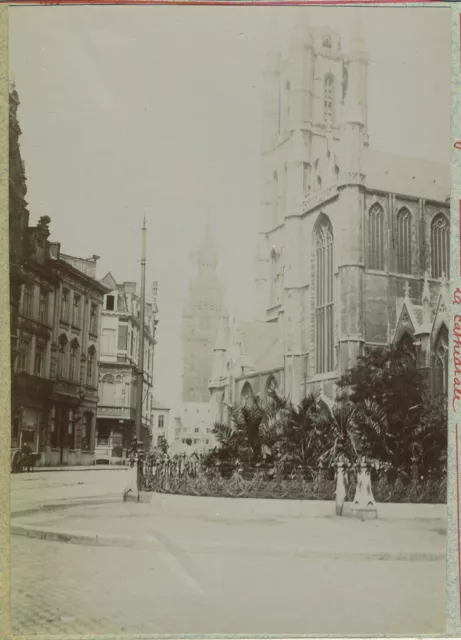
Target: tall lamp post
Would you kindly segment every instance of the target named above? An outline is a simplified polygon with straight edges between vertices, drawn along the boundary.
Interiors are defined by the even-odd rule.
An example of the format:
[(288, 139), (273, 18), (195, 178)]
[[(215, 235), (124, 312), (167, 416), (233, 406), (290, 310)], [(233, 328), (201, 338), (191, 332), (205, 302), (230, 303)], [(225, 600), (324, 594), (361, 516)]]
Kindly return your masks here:
[(136, 422), (136, 447), (132, 446), (130, 454), (130, 466), (128, 469), (128, 482), (123, 494), (123, 500), (126, 501), (129, 495), (139, 501), (141, 488), (142, 442), (143, 392), (144, 370), (144, 335), (145, 313), (145, 282), (146, 260), (146, 218), (144, 218), (142, 230), (141, 261), (141, 281), (140, 304), (140, 332), (137, 383)]
[(145, 316), (145, 284), (146, 262), (146, 218), (144, 218), (142, 230), (141, 265), (141, 281), (140, 304), (140, 336), (139, 347), (138, 370), (137, 399), (136, 426), (136, 436), (139, 444), (142, 438), (143, 397), (144, 369), (144, 338)]

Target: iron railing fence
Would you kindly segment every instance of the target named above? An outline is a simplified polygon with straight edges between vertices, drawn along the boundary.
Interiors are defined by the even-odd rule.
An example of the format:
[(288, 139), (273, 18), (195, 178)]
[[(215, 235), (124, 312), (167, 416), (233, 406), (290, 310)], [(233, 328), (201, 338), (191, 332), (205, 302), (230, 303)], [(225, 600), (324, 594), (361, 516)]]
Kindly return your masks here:
[[(216, 497), (280, 499), (313, 500), (335, 500), (335, 483), (334, 470), (325, 468), (313, 469), (299, 466), (288, 469), (268, 466), (218, 465), (207, 469), (199, 461), (181, 458), (177, 460), (143, 460), (141, 483), (143, 491), (153, 491), (158, 493)], [(377, 502), (419, 502), (446, 503), (446, 476), (439, 478), (414, 479), (404, 475), (390, 478), (388, 472), (383, 469), (375, 475), (373, 483), (373, 493)], [(356, 488), (356, 471), (350, 467), (347, 471), (347, 500), (353, 500)]]

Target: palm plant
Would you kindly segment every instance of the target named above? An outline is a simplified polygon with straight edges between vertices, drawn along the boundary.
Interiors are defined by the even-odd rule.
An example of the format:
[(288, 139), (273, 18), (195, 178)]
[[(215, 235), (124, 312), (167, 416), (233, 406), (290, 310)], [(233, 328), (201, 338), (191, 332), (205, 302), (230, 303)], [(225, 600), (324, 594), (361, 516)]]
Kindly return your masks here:
[(317, 466), (317, 462), (321, 454), (328, 447), (328, 440), (329, 424), (328, 417), (316, 394), (312, 394), (302, 399), (298, 405), (290, 405), (286, 413), (283, 434), (283, 444), (285, 457), (297, 466), (301, 466), (305, 472)]
[(322, 405), (326, 413), (326, 418), (329, 424), (329, 436), (330, 444), (320, 457), (320, 461), (328, 466), (333, 466), (336, 462), (341, 461), (351, 465), (355, 465), (359, 459), (362, 452), (362, 440), (360, 436), (360, 414), (359, 407), (355, 404), (348, 400), (342, 398), (332, 406), (321, 399)]

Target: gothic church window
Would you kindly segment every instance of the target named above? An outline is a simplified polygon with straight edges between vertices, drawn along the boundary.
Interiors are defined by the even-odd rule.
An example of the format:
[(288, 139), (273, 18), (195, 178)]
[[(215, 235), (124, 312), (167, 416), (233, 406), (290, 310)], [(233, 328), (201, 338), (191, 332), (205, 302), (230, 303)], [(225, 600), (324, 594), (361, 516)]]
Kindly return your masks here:
[(405, 208), (400, 209), (397, 215), (397, 233), (396, 246), (397, 268), (397, 272), (403, 274), (412, 274), (412, 252), (411, 229), (412, 216), (409, 210)]
[(333, 234), (330, 220), (324, 214), (315, 231), (316, 253), (315, 280), (315, 338), (316, 360), (316, 373), (320, 374), (334, 371), (334, 345), (333, 300)]
[(240, 404), (243, 406), (248, 407), (252, 404), (253, 398), (253, 392), (251, 386), (247, 381), (243, 386), (242, 391), (240, 397)]
[(368, 220), (368, 268), (373, 270), (384, 271), (384, 212), (382, 207), (376, 203), (371, 208), (369, 211)]
[(324, 82), (324, 122), (327, 127), (333, 126), (334, 122), (334, 77), (330, 74), (326, 74)]
[(266, 384), (265, 391), (265, 400), (266, 404), (270, 403), (272, 399), (270, 395), (274, 393), (277, 391), (278, 387), (277, 382), (274, 376), (271, 375), (268, 379)]
[(448, 329), (443, 325), (440, 330), (435, 344), (434, 355), (434, 391), (438, 394), (447, 393), (448, 371)]
[(434, 218), (431, 225), (431, 245), (432, 267), (432, 278), (441, 278), (445, 274), (448, 278), (449, 272), (449, 222), (445, 215), (441, 213)]

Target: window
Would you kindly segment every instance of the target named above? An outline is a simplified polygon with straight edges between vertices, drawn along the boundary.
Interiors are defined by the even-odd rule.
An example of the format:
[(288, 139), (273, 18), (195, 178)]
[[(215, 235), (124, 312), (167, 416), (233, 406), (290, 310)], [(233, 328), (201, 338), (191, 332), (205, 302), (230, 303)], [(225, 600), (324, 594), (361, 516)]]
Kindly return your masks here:
[(368, 268), (373, 270), (384, 271), (384, 209), (377, 203), (370, 208), (368, 218)]
[(324, 122), (327, 127), (332, 127), (334, 122), (334, 78), (331, 74), (325, 75), (324, 86)]
[(164, 436), (163, 435), (159, 435), (157, 438), (157, 445), (161, 445), (164, 440)]
[(19, 340), (19, 349), (17, 361), (17, 368), (18, 372), (27, 371), (29, 367), (30, 349), (30, 341), (21, 339), (23, 340)]
[(329, 36), (325, 36), (323, 40), (323, 47), (328, 48), (330, 49), (332, 46), (331, 40)]
[(448, 329), (443, 325), (440, 330), (435, 344), (434, 357), (434, 391), (438, 394), (447, 394), (448, 372)]
[(431, 226), (431, 244), (432, 266), (432, 276), (435, 278), (442, 278), (444, 274), (447, 278), (449, 275), (449, 224), (448, 220), (444, 214), (438, 214), (433, 220)]
[(64, 289), (62, 290), (61, 309), (61, 320), (65, 322), (69, 322), (69, 300), (70, 294), (69, 290)]
[(39, 305), (39, 314), (38, 318), (41, 323), (48, 323), (48, 292), (44, 290), (40, 290)]
[(106, 310), (108, 310), (113, 311), (115, 307), (115, 299), (114, 295), (107, 295), (106, 298), (106, 307), (105, 305)]
[(397, 233), (396, 246), (397, 272), (403, 274), (411, 274), (412, 270), (412, 252), (411, 225), (412, 217), (410, 211), (404, 207), (397, 213)]
[(266, 403), (270, 402), (271, 400), (271, 394), (277, 391), (278, 386), (277, 383), (276, 379), (272, 376), (270, 376), (266, 384), (265, 393), (265, 399)]
[(22, 314), (25, 316), (31, 316), (32, 314), (33, 287), (29, 285), (26, 285), (23, 290), (23, 295)]
[(333, 236), (331, 224), (327, 216), (322, 216), (321, 221), (317, 226), (315, 234), (316, 246), (315, 291), (315, 335), (316, 357), (316, 374), (321, 374), (333, 371), (334, 367), (334, 335), (333, 312)]
[(114, 376), (108, 374), (103, 377), (101, 385), (101, 404), (105, 406), (115, 406), (115, 385)]
[(159, 415), (158, 418), (158, 428), (164, 428), (164, 415)]
[(91, 451), (91, 435), (93, 418), (93, 414), (90, 412), (86, 412), (84, 418), (82, 426), (82, 442), (81, 446), (83, 451)]
[(95, 357), (95, 349), (93, 346), (88, 349), (87, 364), (87, 385), (93, 386), (94, 382)]
[(209, 440), (207, 438), (206, 441), (205, 441), (207, 445), (209, 444)]
[(59, 341), (58, 356), (58, 377), (63, 378), (65, 377), (66, 366), (67, 350), (68, 342), (66, 336), (61, 336)]
[(199, 433), (199, 428), (197, 427), (195, 427), (194, 430), (195, 433)]
[(74, 381), (78, 380), (78, 357), (79, 345), (77, 341), (73, 340), (70, 346), (69, 371), (69, 380)]
[(98, 325), (98, 306), (95, 304), (91, 304), (90, 327), (90, 332), (91, 334), (96, 336), (97, 335)]
[(45, 360), (45, 345), (37, 343), (35, 351), (34, 370), (34, 374), (41, 377), (44, 376)]
[(120, 324), (118, 330), (118, 349), (126, 351), (128, 346), (128, 325), (126, 324)]
[(81, 296), (74, 294), (73, 305), (73, 309), (72, 322), (73, 326), (78, 327), (82, 326), (81, 325)]
[(109, 445), (110, 433), (110, 426), (106, 424), (103, 424), (98, 426), (97, 437), (97, 446), (107, 446)]
[(252, 403), (253, 399), (253, 392), (251, 386), (247, 381), (243, 386), (242, 391), (240, 397), (240, 404), (243, 406), (249, 407)]
[(102, 333), (101, 346), (101, 353), (105, 355), (113, 355), (115, 350), (114, 348), (115, 344), (115, 329), (103, 329)]

